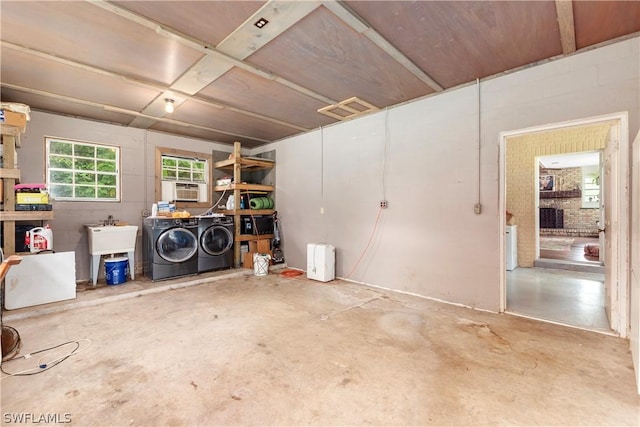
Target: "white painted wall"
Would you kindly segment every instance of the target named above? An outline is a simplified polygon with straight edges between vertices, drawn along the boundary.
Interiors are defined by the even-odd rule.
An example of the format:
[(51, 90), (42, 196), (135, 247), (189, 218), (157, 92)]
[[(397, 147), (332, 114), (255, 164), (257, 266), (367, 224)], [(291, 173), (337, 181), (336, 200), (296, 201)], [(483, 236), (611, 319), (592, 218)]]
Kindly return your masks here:
[[(382, 175), (384, 152), (386, 197), (390, 209), (383, 211), (376, 235), (362, 262), (349, 278), (354, 280), (494, 311), (499, 311), (500, 246), (498, 198), (499, 132), (623, 111), (629, 111), (629, 131), (633, 136), (638, 131), (640, 108), (640, 37), (632, 39), (486, 81), (481, 83), (481, 198), (483, 214), (474, 216), (477, 179), (477, 102), (475, 86), (465, 87), (355, 120), (287, 139), (253, 150), (252, 154), (273, 149), (277, 151), (277, 199), (287, 265), (306, 269), (306, 243), (325, 242), (336, 246), (336, 274), (343, 277), (349, 274), (367, 244), (378, 212), (378, 203), (383, 198)], [(385, 122), (387, 137), (385, 149)]]
[[(389, 209), (383, 211), (374, 240), (350, 279), (494, 311), (499, 310), (499, 251), (498, 164), (499, 132), (628, 110), (630, 134), (638, 132), (640, 107), (639, 70), (639, 37), (487, 81), (482, 83), (481, 186), (483, 214), (473, 215), (477, 182), (477, 131), (476, 86), (468, 86), (355, 120), (250, 150), (248, 155), (276, 149), (276, 196), (286, 260), (290, 266), (306, 269), (306, 243), (327, 242), (337, 246), (337, 274), (344, 277), (352, 270), (370, 238), (378, 211), (378, 203), (384, 196), (389, 202)], [(76, 250), (77, 279), (89, 279), (87, 240), (82, 224), (105, 219), (109, 215), (136, 225), (141, 223), (141, 210), (149, 208), (153, 200), (154, 149), (157, 145), (195, 151), (232, 151), (230, 146), (44, 113), (34, 112), (18, 156), (24, 182), (44, 182), (44, 136), (54, 136), (119, 145), (122, 149), (123, 199), (121, 203), (56, 202), (53, 222), (56, 251)], [(383, 192), (383, 153), (386, 186)]]
[(121, 147), (122, 193), (120, 202), (54, 202), (54, 220), (50, 221), (54, 234), (54, 250), (59, 251), (76, 251), (76, 280), (85, 280), (89, 279), (89, 260), (87, 236), (83, 224), (101, 222), (111, 215), (116, 219), (138, 225), (139, 229), (136, 250), (136, 263), (139, 267), (142, 262), (141, 229), (143, 209), (149, 209), (154, 201), (155, 147), (179, 148), (183, 150), (207, 153), (217, 150), (232, 152), (231, 146), (194, 139), (185, 138), (154, 132), (45, 113), (36, 111), (31, 113), (31, 120), (28, 124), (26, 133), (22, 137), (22, 146), (18, 150), (18, 158), (22, 176), (21, 182), (28, 183), (45, 182), (45, 136), (51, 136), (114, 145)]

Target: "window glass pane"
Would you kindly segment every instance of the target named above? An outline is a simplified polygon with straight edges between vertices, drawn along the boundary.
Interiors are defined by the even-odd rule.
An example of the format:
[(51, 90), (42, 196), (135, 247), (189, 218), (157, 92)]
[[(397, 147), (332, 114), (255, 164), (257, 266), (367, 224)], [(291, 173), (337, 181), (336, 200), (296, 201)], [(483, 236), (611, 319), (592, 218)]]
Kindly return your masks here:
[(76, 158), (74, 162), (74, 168), (77, 170), (95, 170), (95, 161), (93, 160), (81, 159)]
[(79, 185), (75, 187), (75, 195), (76, 197), (87, 198), (95, 198), (96, 192), (96, 188), (92, 186), (81, 186)]
[(50, 185), (49, 189), (51, 197), (56, 198), (68, 197), (72, 197), (73, 195), (73, 187), (70, 185)]
[(51, 168), (64, 169), (72, 169), (73, 167), (73, 159), (68, 157), (54, 156), (50, 156), (49, 160), (50, 166)]
[(98, 187), (98, 198), (106, 199), (110, 199), (115, 197), (116, 192), (116, 188), (102, 187)]
[(69, 143), (58, 141), (52, 141), (50, 145), (50, 153), (53, 154), (57, 154), (72, 155), (73, 151), (73, 145)]
[(73, 174), (70, 172), (56, 171), (52, 171), (50, 175), (50, 182), (53, 183), (62, 183), (71, 184), (73, 181)]
[(163, 167), (175, 167), (177, 162), (176, 161), (175, 159), (167, 157), (163, 157), (162, 159), (162, 163)]
[(50, 193), (53, 198), (65, 200), (96, 200), (115, 201), (119, 200), (119, 188), (120, 178), (118, 169), (120, 148), (83, 142), (46, 138), (47, 152), (47, 181)]
[(94, 184), (95, 182), (96, 175), (93, 173), (76, 173), (74, 179), (75, 177), (75, 183), (78, 184)]
[(116, 150), (113, 148), (109, 148), (97, 147), (96, 154), (96, 158), (100, 159), (104, 159), (115, 160), (116, 158)]
[(178, 174), (178, 180), (183, 181), (191, 181), (191, 175), (190, 171), (179, 171)]
[(163, 170), (163, 179), (168, 180), (176, 180), (177, 178), (177, 174), (175, 170)]
[(193, 181), (202, 182), (206, 181), (205, 180), (204, 176), (205, 177), (204, 173), (196, 172), (194, 172), (193, 175)]
[(112, 161), (101, 161), (101, 160), (96, 162), (96, 169), (97, 171), (106, 172), (116, 172), (116, 163)]
[(116, 177), (115, 175), (107, 174), (98, 174), (97, 176), (98, 182), (97, 180), (98, 185), (103, 185), (114, 186), (115, 188), (116, 182)]
[(76, 156), (83, 157), (89, 157), (94, 158), (95, 156), (95, 147), (86, 145), (82, 145), (78, 144), (75, 147), (75, 151), (74, 155)]

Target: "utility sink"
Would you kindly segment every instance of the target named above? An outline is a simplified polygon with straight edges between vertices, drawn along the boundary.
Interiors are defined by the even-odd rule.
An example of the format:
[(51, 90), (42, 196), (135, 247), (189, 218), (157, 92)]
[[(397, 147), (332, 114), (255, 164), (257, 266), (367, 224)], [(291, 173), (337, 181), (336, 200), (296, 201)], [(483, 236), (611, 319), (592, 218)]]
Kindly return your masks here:
[(108, 254), (127, 253), (129, 264), (129, 272), (133, 281), (135, 278), (135, 249), (138, 226), (130, 225), (111, 225), (87, 224), (89, 252), (91, 256), (90, 269), (90, 273), (93, 285), (95, 286), (97, 282), (98, 271), (100, 267), (100, 263), (102, 256)]
[(131, 252), (135, 250), (136, 238), (138, 227), (134, 225), (110, 226), (106, 226), (95, 224), (86, 225), (88, 232), (88, 237), (89, 251), (91, 255), (96, 255)]

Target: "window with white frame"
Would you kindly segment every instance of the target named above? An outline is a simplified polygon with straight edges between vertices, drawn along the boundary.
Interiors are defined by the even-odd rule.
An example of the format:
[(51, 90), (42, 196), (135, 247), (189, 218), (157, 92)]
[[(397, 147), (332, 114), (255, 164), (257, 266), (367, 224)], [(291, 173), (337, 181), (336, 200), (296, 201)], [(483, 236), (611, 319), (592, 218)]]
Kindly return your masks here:
[(206, 183), (207, 171), (207, 161), (201, 159), (180, 157), (163, 154), (161, 163), (162, 175), (162, 181), (173, 181), (197, 183)]
[(599, 165), (593, 166), (584, 166), (582, 169), (582, 208), (600, 208), (600, 174)]
[(46, 173), (48, 187), (51, 197), (57, 200), (80, 201), (120, 201), (120, 147), (58, 138), (45, 137), (47, 162)]

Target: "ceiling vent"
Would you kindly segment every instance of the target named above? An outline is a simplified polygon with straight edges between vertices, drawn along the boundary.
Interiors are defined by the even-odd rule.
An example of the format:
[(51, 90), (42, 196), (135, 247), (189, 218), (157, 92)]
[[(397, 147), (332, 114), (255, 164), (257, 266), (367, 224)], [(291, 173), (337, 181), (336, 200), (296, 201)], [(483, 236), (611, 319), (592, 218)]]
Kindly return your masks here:
[(338, 120), (349, 120), (359, 116), (367, 114), (372, 112), (379, 111), (379, 108), (371, 104), (356, 97), (353, 97), (340, 102), (317, 110), (320, 113)]

